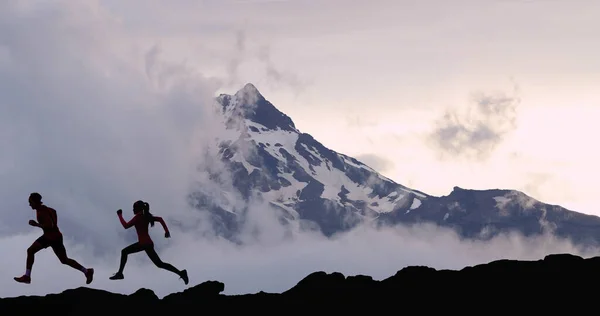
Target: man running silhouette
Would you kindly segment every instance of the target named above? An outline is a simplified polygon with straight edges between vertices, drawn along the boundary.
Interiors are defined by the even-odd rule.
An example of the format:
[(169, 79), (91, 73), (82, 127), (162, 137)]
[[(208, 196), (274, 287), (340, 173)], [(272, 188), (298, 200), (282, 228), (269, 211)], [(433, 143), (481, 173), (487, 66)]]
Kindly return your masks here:
[(126, 264), (128, 255), (142, 251), (145, 251), (148, 256), (155, 265), (159, 268), (167, 270), (176, 274), (181, 277), (187, 286), (189, 280), (186, 270), (179, 270), (172, 265), (164, 262), (160, 259), (154, 248), (154, 244), (148, 232), (148, 225), (153, 226), (156, 220), (162, 225), (165, 232), (165, 238), (170, 238), (170, 233), (166, 224), (162, 218), (151, 214), (149, 210), (149, 203), (139, 200), (133, 204), (133, 209), (134, 217), (127, 223), (122, 216), (122, 211), (120, 208), (117, 212), (118, 217), (123, 227), (127, 229), (133, 226), (137, 231), (138, 241), (122, 249), (121, 254), (119, 271), (108, 279), (115, 280), (124, 279), (123, 271)]
[(29, 225), (43, 229), (43, 235), (38, 238), (27, 250), (26, 268), (26, 272), (23, 276), (14, 278), (14, 280), (21, 283), (30, 284), (31, 280), (30, 274), (34, 261), (34, 257), (37, 252), (48, 247), (51, 247), (61, 263), (83, 272), (86, 277), (86, 284), (90, 284), (93, 279), (94, 270), (85, 268), (76, 261), (68, 257), (63, 242), (63, 236), (57, 225), (57, 212), (53, 209), (43, 204), (42, 197), (39, 193), (34, 192), (29, 195), (29, 204), (32, 209), (36, 211), (37, 223), (34, 219), (29, 221)]

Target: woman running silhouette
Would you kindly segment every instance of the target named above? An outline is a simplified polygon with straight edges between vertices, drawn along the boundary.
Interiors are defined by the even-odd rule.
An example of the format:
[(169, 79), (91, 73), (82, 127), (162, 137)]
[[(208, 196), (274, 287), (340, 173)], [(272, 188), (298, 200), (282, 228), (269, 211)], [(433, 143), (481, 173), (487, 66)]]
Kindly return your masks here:
[(148, 233), (148, 225), (154, 226), (155, 221), (158, 221), (162, 226), (165, 232), (165, 238), (170, 238), (170, 233), (166, 224), (162, 218), (151, 214), (149, 210), (149, 203), (139, 200), (133, 204), (133, 209), (134, 217), (127, 223), (123, 218), (121, 208), (117, 212), (120, 221), (125, 229), (135, 226), (138, 238), (138, 242), (132, 244), (122, 249), (121, 254), (119, 271), (108, 279), (115, 280), (124, 279), (123, 271), (129, 254), (145, 251), (148, 256), (157, 267), (173, 272), (182, 278), (186, 286), (189, 281), (186, 270), (179, 270), (172, 265), (161, 260), (154, 249), (154, 244)]

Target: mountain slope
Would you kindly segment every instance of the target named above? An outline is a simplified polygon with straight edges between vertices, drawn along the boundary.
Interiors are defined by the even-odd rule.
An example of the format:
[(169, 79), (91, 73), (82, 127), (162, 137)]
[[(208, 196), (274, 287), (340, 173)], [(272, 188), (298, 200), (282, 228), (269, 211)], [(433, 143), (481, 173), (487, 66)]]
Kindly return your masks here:
[(466, 190), (456, 187), (449, 196), (435, 197), (394, 182), (358, 160), (327, 148), (310, 135), (299, 131), (290, 117), (282, 113), (272, 104), (251, 84), (247, 84), (233, 95), (222, 94), (216, 99), (222, 118), (222, 122), (229, 132), (228, 136), (217, 139), (218, 157), (214, 157), (222, 162), (231, 173), (231, 181), (234, 192), (226, 192), (222, 202), (215, 201), (214, 196), (200, 190), (191, 196), (197, 208), (212, 210), (216, 224), (225, 235), (233, 235), (244, 217), (244, 207), (238, 208), (231, 206), (231, 196), (236, 195), (247, 201), (254, 199), (265, 201), (280, 211), (282, 223), (312, 227), (320, 230), (327, 236), (350, 229), (360, 223), (366, 221), (382, 225), (393, 225), (399, 223), (431, 222), (456, 229), (462, 236), (472, 238), (489, 238), (501, 232), (517, 231), (529, 236), (546, 232), (554, 232), (560, 236), (569, 237), (580, 243), (596, 243), (600, 241), (600, 218), (569, 211), (563, 208), (542, 203), (533, 199), (518, 191), (506, 190)]
[(41, 297), (28, 296), (0, 299), (0, 310), (17, 315), (36, 315), (53, 310), (63, 315), (73, 315), (109, 313), (114, 316), (134, 313), (148, 315), (177, 315), (212, 310), (222, 313), (237, 311), (248, 313), (280, 312), (292, 308), (297, 312), (312, 312), (316, 310), (331, 309), (337, 312), (356, 312), (358, 308), (366, 308), (370, 312), (402, 308), (406, 310), (425, 307), (442, 312), (459, 311), (471, 311), (480, 314), (483, 308), (511, 311), (534, 308), (537, 313), (547, 310), (555, 312), (557, 308), (580, 306), (592, 295), (587, 286), (586, 281), (600, 277), (600, 257), (586, 259), (566, 254), (546, 256), (543, 260), (531, 261), (501, 260), (458, 270), (437, 270), (427, 267), (405, 267), (394, 275), (379, 282), (363, 275), (346, 277), (340, 273), (315, 272), (309, 275), (292, 288), (282, 293), (260, 293), (231, 296), (220, 294), (226, 287), (222, 282), (209, 281), (159, 299), (151, 290), (141, 289), (130, 295), (125, 295), (87, 288), (79, 288)]

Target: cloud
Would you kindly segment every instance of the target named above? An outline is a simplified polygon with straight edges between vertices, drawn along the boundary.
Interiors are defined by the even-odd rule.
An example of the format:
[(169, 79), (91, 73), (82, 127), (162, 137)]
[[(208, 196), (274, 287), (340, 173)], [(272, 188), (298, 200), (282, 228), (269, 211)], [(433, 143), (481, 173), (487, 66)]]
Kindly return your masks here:
[[(504, 258), (536, 260), (550, 253), (572, 253), (588, 257), (594, 254), (592, 250), (585, 251), (574, 247), (568, 242), (555, 239), (550, 236), (526, 239), (516, 235), (501, 235), (487, 242), (479, 242), (460, 240), (453, 231), (428, 225), (409, 227), (399, 227), (376, 230), (368, 227), (360, 227), (350, 232), (327, 240), (316, 234), (303, 233), (287, 239), (270, 238), (280, 236), (266, 236), (269, 243), (256, 242), (242, 247), (236, 246), (222, 240), (196, 239), (189, 235), (173, 234), (173, 240), (158, 247), (161, 258), (179, 268), (188, 270), (191, 286), (207, 280), (218, 280), (225, 283), (225, 293), (230, 294), (254, 293), (259, 291), (280, 292), (292, 287), (302, 278), (314, 271), (339, 271), (347, 275), (366, 274), (378, 279), (389, 277), (402, 268), (411, 265), (425, 265), (440, 269), (458, 269), (467, 266)], [(107, 279), (118, 268), (118, 258), (114, 256), (92, 257), (86, 254), (84, 246), (70, 240), (67, 244), (69, 253), (73, 258), (96, 268), (96, 279), (91, 287), (129, 294), (141, 287), (152, 289), (161, 297), (170, 293), (184, 290), (183, 284), (172, 273), (158, 270), (143, 253), (131, 256), (125, 270), (126, 279), (121, 281), (111, 281)], [(58, 263), (51, 251), (39, 253), (32, 274), (34, 284), (28, 286), (16, 285), (1, 287), (0, 297), (52, 293), (82, 285), (85, 279), (81, 273)], [(21, 235), (0, 239), (0, 247), (13, 254), (0, 263), (0, 278), (10, 283), (10, 277), (21, 274), (24, 261), (24, 249), (37, 234)], [(152, 233), (158, 237), (158, 228)]]
[[(276, 89), (289, 88), (297, 95), (305, 90), (307, 83), (297, 74), (288, 70), (283, 69), (276, 64), (272, 58), (272, 46), (271, 39), (267, 40), (262, 43), (257, 39), (251, 39), (246, 29), (240, 29), (236, 31), (234, 48), (230, 51), (231, 56), (227, 68), (228, 81), (226, 86), (231, 87), (244, 84), (242, 77), (243, 71), (242, 66), (258, 61), (260, 64), (253, 64), (252, 71), (255, 72), (259, 71), (264, 73), (264, 78), (254, 83), (261, 84), (267, 85)], [(256, 50), (252, 51), (253, 45), (257, 45)]]
[(273, 60), (271, 56), (272, 50), (269, 44), (261, 45), (258, 55), (259, 60), (264, 64), (266, 72), (267, 82), (276, 88), (289, 87), (294, 91), (296, 95), (305, 90), (308, 83), (302, 80), (299, 75), (291, 71), (278, 68)]
[(543, 187), (554, 181), (553, 181), (555, 177), (552, 174), (546, 173), (529, 172), (531, 173), (526, 173), (526, 181), (523, 186), (523, 190), (530, 193), (535, 196), (540, 196), (540, 189), (543, 189)]
[(6, 207), (0, 211), (0, 220), (12, 228), (6, 233), (19, 233), (28, 228), (20, 226), (31, 215), (23, 211), (28, 194), (32, 191), (40, 191), (49, 205), (55, 206), (61, 214), (61, 225), (79, 240), (88, 240), (101, 248), (99, 240), (105, 239), (107, 243), (117, 241), (114, 227), (112, 215), (116, 209), (128, 207), (135, 199), (147, 199), (158, 209), (185, 209), (184, 199), (196, 173), (194, 165), (203, 140), (219, 131), (210, 105), (219, 83), (180, 65), (172, 65), (161, 60), (159, 47), (150, 47), (141, 55), (122, 53), (130, 50), (122, 34), (126, 31), (105, 11), (89, 3), (36, 3), (28, 8), (4, 5), (0, 18), (7, 27), (0, 28), (0, 44), (8, 53), (10, 61), (0, 73), (0, 85), (3, 89), (0, 98), (3, 153), (0, 157), (4, 179), (0, 196)]
[[(152, 266), (144, 254), (131, 255), (125, 270), (125, 281), (111, 281), (107, 278), (118, 269), (119, 250), (135, 240), (135, 232), (120, 228), (115, 211), (121, 207), (129, 219), (132, 202), (139, 199), (148, 201), (154, 214), (165, 218), (172, 231), (172, 239), (164, 240), (159, 225), (150, 230), (159, 254), (164, 261), (188, 270), (192, 285), (211, 279), (226, 282), (226, 293), (286, 290), (307, 274), (316, 270), (339, 271), (350, 274), (367, 274), (383, 279), (406, 265), (427, 265), (439, 268), (455, 268), (501, 258), (539, 258), (551, 252), (584, 253), (566, 242), (550, 238), (525, 239), (512, 235), (498, 237), (487, 243), (463, 241), (450, 231), (428, 226), (376, 229), (363, 226), (329, 240), (314, 232), (300, 231), (298, 226), (282, 226), (273, 214), (274, 210), (259, 201), (251, 201), (242, 233), (245, 245), (234, 244), (214, 235), (204, 213), (188, 206), (188, 194), (196, 189), (218, 195), (231, 186), (230, 176), (217, 159), (213, 142), (216, 137), (229, 137), (215, 112), (213, 97), (227, 78), (211, 78), (189, 64), (168, 62), (169, 46), (138, 40), (133, 32), (96, 2), (3, 2), (0, 6), (0, 136), (0, 174), (3, 180), (0, 185), (0, 249), (5, 257), (0, 263), (0, 297), (54, 293), (85, 284), (81, 273), (59, 263), (50, 249), (36, 255), (31, 285), (16, 284), (11, 278), (24, 272), (26, 249), (39, 235), (39, 231), (26, 225), (34, 215), (25, 202), (31, 191), (41, 192), (47, 204), (57, 209), (69, 256), (97, 271), (92, 287), (128, 294), (141, 287), (151, 288), (160, 296), (184, 289), (176, 276)], [(229, 197), (233, 203), (243, 203), (234, 195)], [(222, 181), (213, 181), (216, 173)]]
[(432, 144), (442, 157), (461, 158), (481, 160), (487, 159), (502, 142), (504, 137), (516, 129), (517, 111), (520, 101), (517, 84), (513, 90), (514, 95), (510, 96), (503, 92), (491, 93), (476, 92), (472, 96), (472, 103), (462, 111), (458, 108), (450, 108), (436, 121), (434, 130), (428, 135), (427, 140)]
[(231, 85), (238, 82), (238, 74), (239, 68), (243, 60), (244, 55), (246, 48), (246, 33), (242, 30), (237, 30), (236, 35), (235, 47), (232, 51), (234, 54), (230, 60), (227, 68), (228, 72), (228, 76), (230, 80), (229, 84)]
[(381, 173), (388, 171), (394, 168), (394, 163), (390, 160), (380, 156), (373, 154), (361, 154), (355, 158), (360, 161)]

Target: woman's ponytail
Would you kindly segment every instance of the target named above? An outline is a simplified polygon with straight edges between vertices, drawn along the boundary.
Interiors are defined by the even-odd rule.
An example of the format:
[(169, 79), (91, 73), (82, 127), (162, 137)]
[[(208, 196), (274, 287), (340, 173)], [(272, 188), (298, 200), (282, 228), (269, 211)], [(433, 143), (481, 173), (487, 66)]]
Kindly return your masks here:
[(143, 214), (152, 227), (154, 226), (155, 222), (154, 216), (150, 213), (149, 209), (149, 203), (145, 202), (143, 202)]

